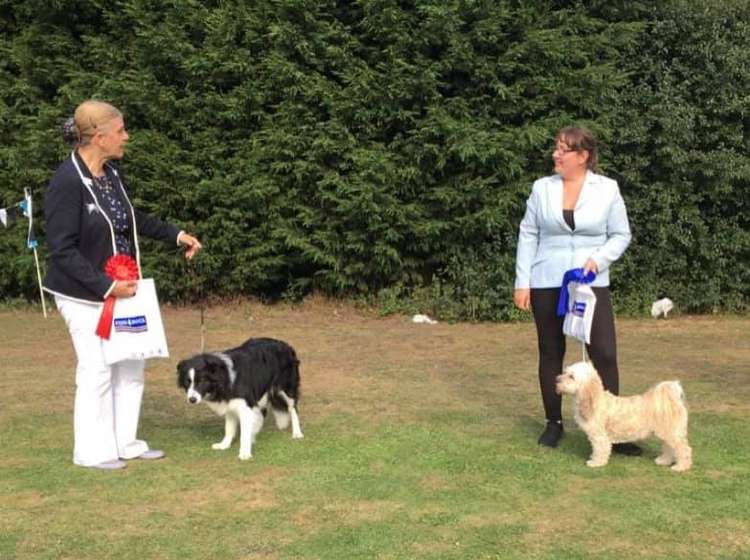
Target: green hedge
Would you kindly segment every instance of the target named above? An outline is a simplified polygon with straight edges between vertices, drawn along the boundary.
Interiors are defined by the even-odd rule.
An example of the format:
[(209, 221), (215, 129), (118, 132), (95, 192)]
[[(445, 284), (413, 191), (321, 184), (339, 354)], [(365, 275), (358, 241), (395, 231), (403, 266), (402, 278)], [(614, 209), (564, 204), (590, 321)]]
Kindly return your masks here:
[[(440, 316), (497, 320), (514, 316), (511, 298), (517, 228), (532, 181), (551, 172), (550, 147), (555, 129), (574, 122), (590, 126), (603, 141), (603, 171), (619, 181), (630, 212), (635, 240), (612, 276), (619, 308), (639, 312), (664, 293), (689, 312), (746, 309), (750, 270), (748, 133), (750, 129), (750, 9), (747, 2), (645, 2), (314, 0), (251, 2), (125, 0), (120, 2), (14, 0), (0, 6), (0, 206), (16, 202), (24, 186), (32, 187), (39, 203), (46, 181), (68, 151), (60, 139), (59, 126), (81, 100), (92, 97), (107, 99), (124, 110), (132, 139), (122, 167), (138, 206), (196, 232), (206, 246), (191, 272), (170, 249), (146, 243), (145, 272), (157, 276), (164, 299), (192, 299), (198, 295), (298, 297), (315, 290), (336, 296), (362, 295), (377, 301), (415, 301)], [(0, 232), (0, 298), (35, 298), (33, 260), (24, 247), (23, 227)]]

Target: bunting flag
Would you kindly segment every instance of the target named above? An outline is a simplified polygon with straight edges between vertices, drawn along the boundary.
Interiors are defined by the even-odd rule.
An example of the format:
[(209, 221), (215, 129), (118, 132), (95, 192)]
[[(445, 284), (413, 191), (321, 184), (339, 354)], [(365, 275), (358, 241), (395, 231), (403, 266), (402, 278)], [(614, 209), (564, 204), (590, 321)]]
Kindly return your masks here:
[(32, 198), (28, 189), (24, 189), (24, 199), (18, 203), (8, 207), (0, 209), (0, 221), (5, 228), (9, 227), (13, 224), (22, 216), (28, 218), (27, 248), (32, 249), (36, 248), (38, 245), (33, 225), (33, 211)]
[(28, 218), (27, 248), (34, 249), (37, 247), (38, 243), (36, 239), (33, 223), (33, 210), (31, 193), (29, 189), (24, 189), (25, 199), (19, 204), (24, 216)]
[(23, 211), (21, 207), (22, 202), (7, 208), (0, 208), (0, 221), (6, 228), (13, 224), (17, 219), (17, 218), (23, 214)]
[(14, 223), (22, 216), (28, 218), (27, 243), (27, 248), (33, 250), (35, 261), (43, 312), (45, 317), (47, 317), (42, 285), (41, 275), (37, 250), (38, 243), (35, 234), (33, 220), (33, 206), (31, 193), (29, 189), (24, 189), (24, 199), (18, 203), (9, 207), (0, 209), (0, 221), (4, 227), (8, 227)]

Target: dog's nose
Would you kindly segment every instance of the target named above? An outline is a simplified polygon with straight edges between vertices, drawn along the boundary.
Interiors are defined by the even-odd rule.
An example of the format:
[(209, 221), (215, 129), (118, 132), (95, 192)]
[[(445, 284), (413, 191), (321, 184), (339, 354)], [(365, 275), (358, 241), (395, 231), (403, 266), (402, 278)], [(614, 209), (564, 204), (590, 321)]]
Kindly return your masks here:
[(192, 396), (188, 398), (189, 402), (195, 404), (197, 402), (197, 398), (194, 396)]
[(560, 375), (556, 377), (555, 389), (555, 393), (559, 395), (562, 394), (561, 389), (562, 375)]

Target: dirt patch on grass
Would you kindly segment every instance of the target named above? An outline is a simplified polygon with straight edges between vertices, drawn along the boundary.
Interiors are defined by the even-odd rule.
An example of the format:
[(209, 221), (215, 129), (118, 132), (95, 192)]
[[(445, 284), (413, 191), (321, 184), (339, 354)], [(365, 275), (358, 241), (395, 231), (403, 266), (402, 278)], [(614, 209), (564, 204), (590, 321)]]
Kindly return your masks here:
[(336, 500), (321, 507), (305, 506), (297, 510), (292, 516), (294, 525), (303, 528), (314, 528), (319, 529), (324, 527), (347, 526), (353, 526), (368, 522), (378, 522), (389, 518), (403, 509), (403, 505), (397, 502), (384, 500), (360, 501), (355, 502)]
[(4, 506), (14, 509), (31, 509), (44, 506), (47, 502), (47, 498), (42, 493), (34, 491), (18, 491), (4, 496)]
[(587, 504), (583, 498), (590, 490), (586, 480), (581, 477), (572, 477), (566, 481), (565, 488), (560, 492), (546, 499), (528, 503), (517, 512), (515, 522), (520, 523), (528, 523), (529, 530), (524, 533), (525, 550), (542, 552), (548, 549), (550, 545), (558, 540), (559, 535), (563, 532), (568, 535), (580, 535), (584, 538), (590, 538), (585, 536), (589, 532), (589, 525), (595, 510)]
[[(158, 510), (171, 512), (178, 517), (185, 517), (197, 512), (209, 511), (218, 506), (226, 514), (269, 509), (278, 506), (277, 490), (271, 481), (282, 480), (287, 475), (282, 468), (267, 468), (248, 476), (234, 478), (231, 484), (226, 484), (224, 480), (218, 480), (210, 475), (210, 467), (206, 466), (205, 471), (206, 475), (200, 484), (184, 491), (172, 493), (164, 498), (158, 506)], [(201, 462), (197, 462), (191, 470), (202, 471)]]
[(454, 487), (454, 484), (441, 475), (430, 473), (422, 478), (419, 483), (422, 488), (431, 492), (442, 492), (450, 489)]

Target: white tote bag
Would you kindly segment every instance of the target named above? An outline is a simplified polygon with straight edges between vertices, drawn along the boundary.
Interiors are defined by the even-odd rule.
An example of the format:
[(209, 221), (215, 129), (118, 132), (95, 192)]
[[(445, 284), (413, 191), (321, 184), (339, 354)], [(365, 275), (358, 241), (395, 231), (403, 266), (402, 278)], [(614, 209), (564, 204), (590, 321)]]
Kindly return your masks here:
[(167, 343), (154, 282), (154, 279), (142, 279), (137, 282), (138, 286), (135, 296), (128, 298), (117, 298), (115, 303), (113, 323), (109, 340), (102, 340), (102, 344), (105, 362), (109, 365), (124, 360), (141, 360), (158, 357), (165, 358), (169, 357)]
[(567, 287), (569, 296), (568, 299), (568, 308), (565, 317), (563, 327), (563, 332), (568, 335), (588, 344), (590, 343), (590, 335), (596, 301), (596, 297), (593, 291), (589, 285), (570, 281)]

